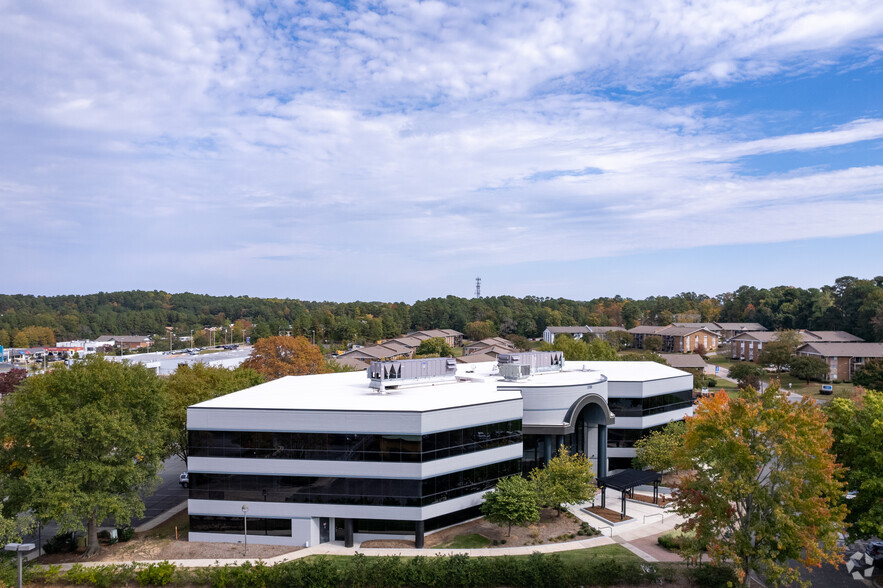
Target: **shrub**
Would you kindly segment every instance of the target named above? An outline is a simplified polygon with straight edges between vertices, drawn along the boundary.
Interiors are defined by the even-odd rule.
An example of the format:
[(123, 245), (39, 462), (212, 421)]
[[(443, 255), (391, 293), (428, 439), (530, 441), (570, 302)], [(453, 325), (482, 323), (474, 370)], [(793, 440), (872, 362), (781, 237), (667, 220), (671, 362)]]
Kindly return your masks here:
[(44, 566), (36, 565), (31, 565), (24, 568), (23, 573), (23, 584), (29, 585), (36, 584), (57, 584), (61, 576), (61, 565), (55, 565)]
[(698, 587), (705, 588), (726, 588), (730, 586), (737, 586), (739, 582), (735, 569), (727, 565), (718, 566), (706, 564), (700, 564), (699, 566), (689, 569), (688, 574)]
[(680, 550), (684, 548), (688, 542), (695, 540), (695, 532), (690, 531), (686, 532), (678, 530), (673, 530), (659, 536), (658, 540), (658, 544), (663, 547), (670, 550)]
[(44, 552), (48, 554), (70, 552), (75, 551), (77, 547), (75, 532), (69, 532), (56, 535), (44, 543), (43, 548)]
[(135, 531), (133, 527), (129, 526), (122, 527), (118, 527), (117, 529), (119, 541), (124, 542), (131, 540), (134, 535)]
[(92, 566), (84, 566), (80, 564), (75, 564), (63, 576), (64, 582), (80, 585), (94, 586), (98, 588), (110, 588), (111, 586), (126, 585), (135, 577), (134, 565), (128, 564), (115, 564)]
[(142, 586), (148, 585), (159, 586), (165, 586), (172, 582), (176, 566), (168, 561), (164, 561), (159, 563), (149, 564), (135, 573), (135, 579), (138, 584)]

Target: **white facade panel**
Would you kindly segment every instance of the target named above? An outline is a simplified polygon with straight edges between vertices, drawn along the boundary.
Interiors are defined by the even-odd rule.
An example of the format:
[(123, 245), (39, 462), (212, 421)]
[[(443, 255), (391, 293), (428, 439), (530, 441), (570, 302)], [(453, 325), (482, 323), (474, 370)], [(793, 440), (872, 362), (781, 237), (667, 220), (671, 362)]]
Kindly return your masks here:
[(685, 375), (668, 378), (643, 382), (616, 382), (612, 381), (608, 383), (608, 395), (612, 398), (644, 398), (674, 392), (686, 390), (692, 390), (693, 384), (693, 378), (692, 374), (684, 373)]
[(393, 412), (365, 411), (359, 412), (340, 410), (319, 411), (303, 410), (268, 409), (204, 408), (189, 407), (188, 412), (188, 429), (195, 430), (264, 431), (291, 432), (348, 433), (346, 432), (388, 434), (421, 434), (421, 412)]
[(448, 430), (464, 428), (509, 420), (522, 419), (522, 399), (517, 399), (477, 405), (453, 408), (422, 413), (422, 421), (421, 434), (428, 434)]
[(188, 468), (191, 473), (213, 473), (259, 475), (355, 477), (364, 478), (418, 479), (431, 477), (507, 460), (521, 458), (523, 450), (521, 443), (421, 463), (406, 463), (305, 460), (192, 457), (188, 458)]
[(693, 406), (643, 417), (617, 417), (615, 424), (610, 427), (612, 429), (645, 429), (659, 425), (663, 425), (671, 421), (682, 420), (687, 416), (693, 416)]

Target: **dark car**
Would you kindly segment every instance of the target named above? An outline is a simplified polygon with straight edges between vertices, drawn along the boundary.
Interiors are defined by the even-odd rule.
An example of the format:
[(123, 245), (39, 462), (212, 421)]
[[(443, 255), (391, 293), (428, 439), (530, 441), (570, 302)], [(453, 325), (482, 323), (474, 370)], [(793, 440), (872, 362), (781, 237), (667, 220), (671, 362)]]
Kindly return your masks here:
[(865, 553), (872, 558), (874, 566), (879, 568), (883, 568), (883, 541), (871, 541), (866, 548)]

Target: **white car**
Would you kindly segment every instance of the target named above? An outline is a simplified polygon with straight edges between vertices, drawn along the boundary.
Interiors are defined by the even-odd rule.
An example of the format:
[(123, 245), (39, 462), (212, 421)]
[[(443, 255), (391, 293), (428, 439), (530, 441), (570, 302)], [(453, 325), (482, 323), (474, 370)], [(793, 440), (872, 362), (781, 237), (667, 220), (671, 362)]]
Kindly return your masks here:
[(179, 479), (179, 483), (183, 486), (181, 487), (188, 488), (189, 486), (189, 476), (188, 472), (184, 472), (180, 474)]

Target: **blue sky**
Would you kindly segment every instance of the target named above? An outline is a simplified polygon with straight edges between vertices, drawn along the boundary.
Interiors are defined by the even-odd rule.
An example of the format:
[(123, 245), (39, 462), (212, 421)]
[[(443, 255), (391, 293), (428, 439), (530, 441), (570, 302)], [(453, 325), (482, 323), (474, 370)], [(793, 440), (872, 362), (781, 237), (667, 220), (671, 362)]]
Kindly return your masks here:
[(530, 295), (586, 299), (606, 295), (642, 297), (692, 291), (716, 294), (749, 285), (821, 286), (843, 275), (883, 275), (883, 4), (875, 1), (693, 2), (302, 2), (290, 7), (261, 2), (95, 2), (0, 2), (0, 245), (5, 263), (0, 293), (54, 294), (139, 289), (328, 300), (405, 300), (448, 295), (471, 296), (478, 275), (485, 295)]

